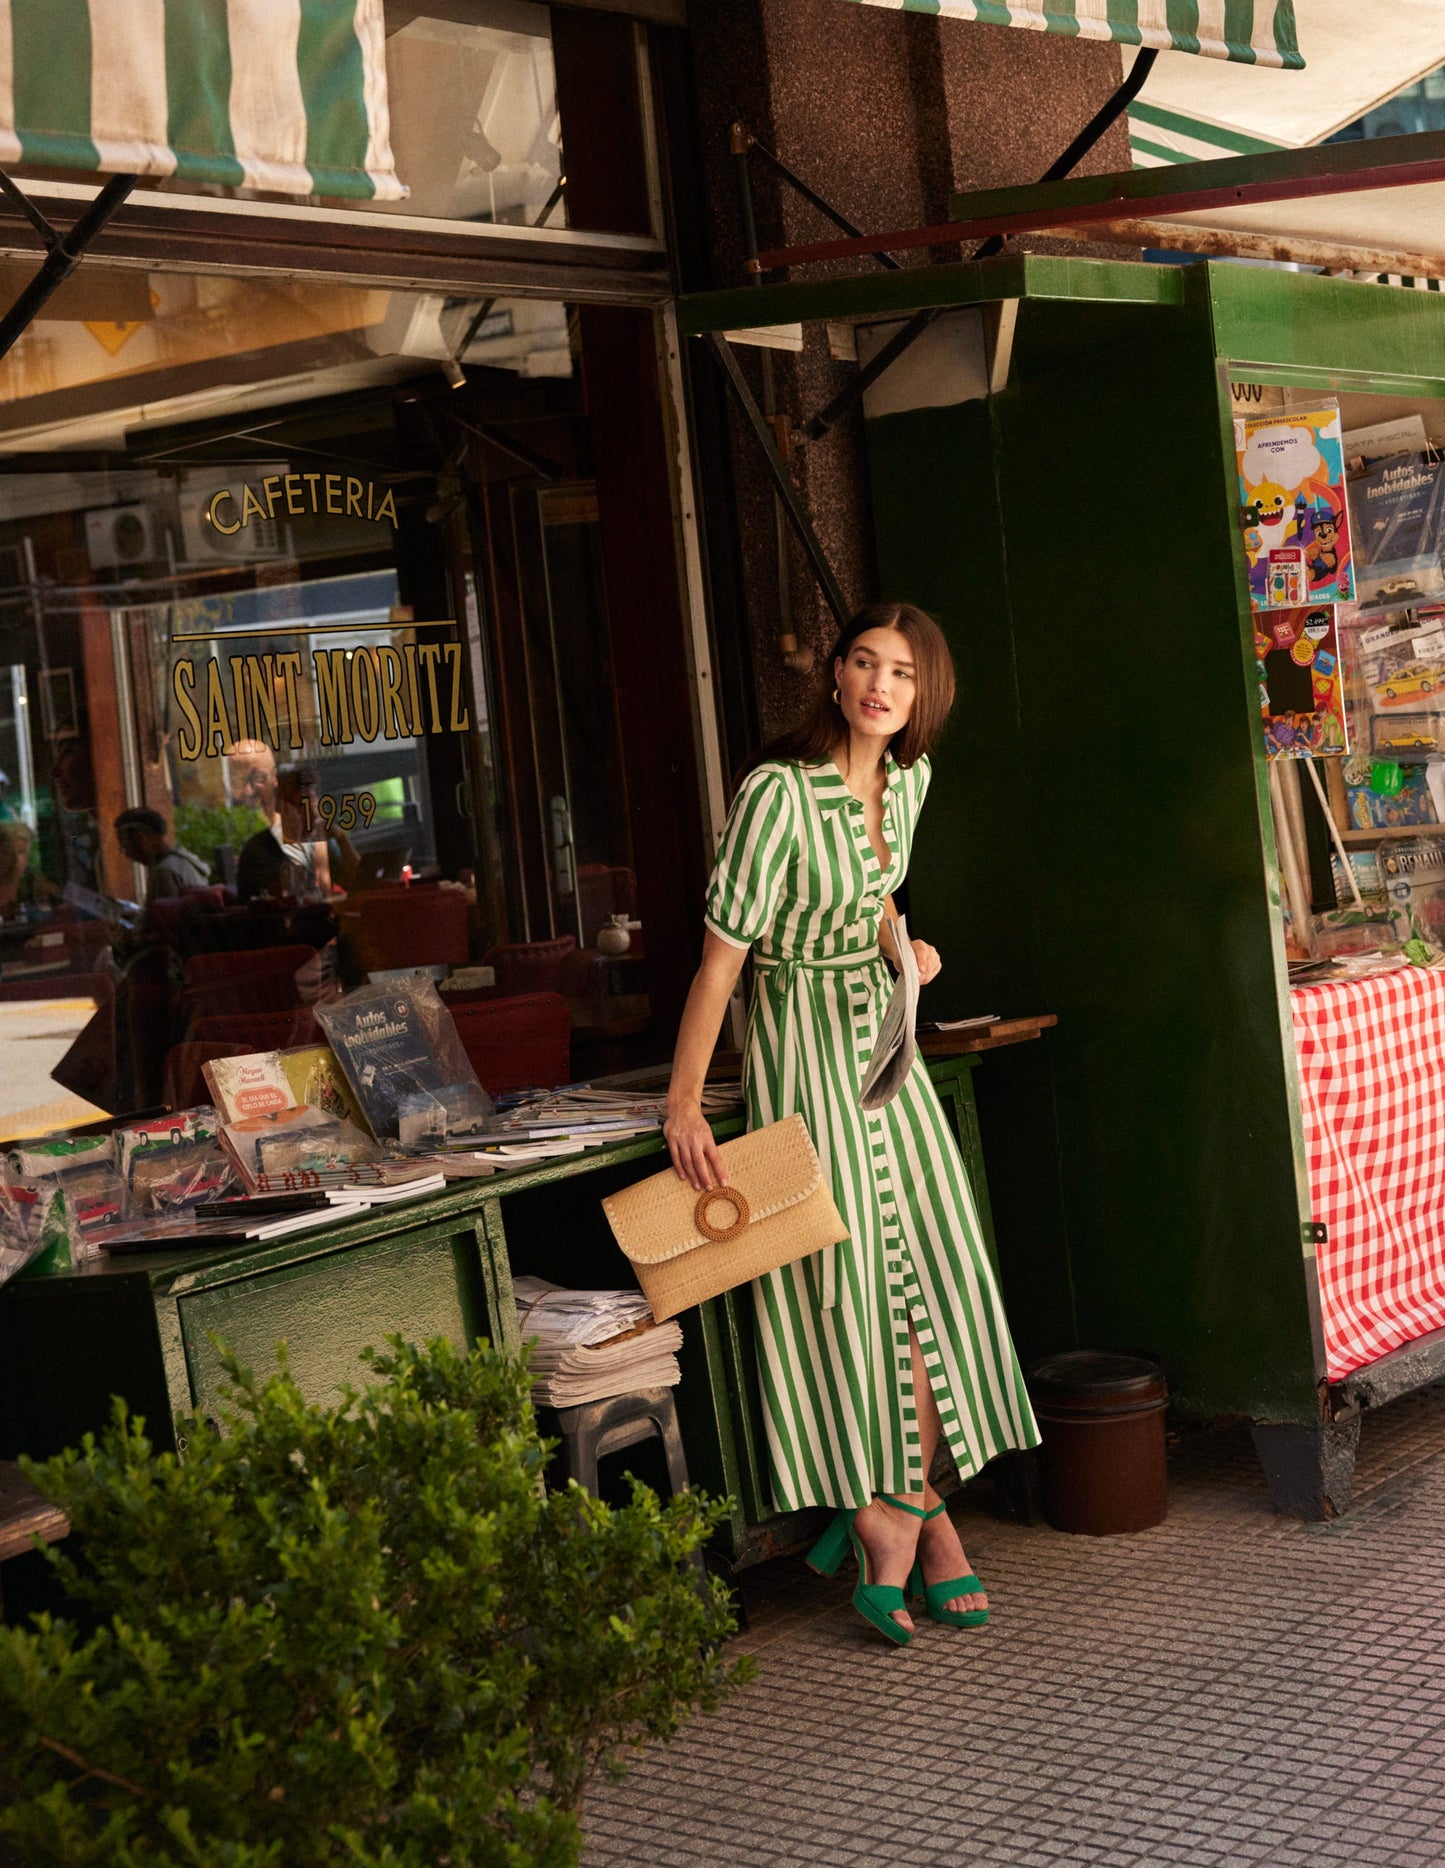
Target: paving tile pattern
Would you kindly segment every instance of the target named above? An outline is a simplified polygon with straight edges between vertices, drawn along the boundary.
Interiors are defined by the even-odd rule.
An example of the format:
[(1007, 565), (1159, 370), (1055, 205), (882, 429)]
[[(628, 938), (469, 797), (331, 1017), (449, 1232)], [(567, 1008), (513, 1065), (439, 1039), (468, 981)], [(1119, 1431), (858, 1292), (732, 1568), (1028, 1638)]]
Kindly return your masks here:
[(990, 1589), (994, 1618), (984, 1630), (956, 1631), (925, 1622), (908, 1649), (892, 1649), (849, 1609), (852, 1575), (828, 1585), (791, 1558), (757, 1571), (748, 1591), (753, 1624), (737, 1645), (758, 1655), (758, 1678), (714, 1716), (695, 1720), (672, 1746), (639, 1754), (621, 1784), (598, 1784), (586, 1805), (587, 1868), (936, 1868), (1166, 1868), (1438, 1868), (1445, 1860), (1445, 1385), (1399, 1401), (1364, 1421), (1354, 1507), (1344, 1520), (1305, 1526), (1272, 1513), (1245, 1431), (1228, 1427), (1187, 1439), (1171, 1458), (1170, 1519), (1142, 1535), (1098, 1540), (996, 1523), (966, 1498), (956, 1513), (969, 1555)]

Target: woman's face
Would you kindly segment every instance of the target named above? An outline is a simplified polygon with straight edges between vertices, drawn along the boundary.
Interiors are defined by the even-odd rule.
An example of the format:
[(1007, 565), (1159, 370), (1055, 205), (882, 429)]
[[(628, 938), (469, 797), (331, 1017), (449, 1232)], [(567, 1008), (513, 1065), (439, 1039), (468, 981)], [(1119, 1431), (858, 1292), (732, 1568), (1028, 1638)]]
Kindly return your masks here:
[(834, 672), (840, 708), (853, 735), (890, 739), (909, 722), (916, 695), (916, 671), (912, 647), (901, 631), (889, 628), (875, 628), (862, 633), (850, 646), (846, 657), (834, 659)]

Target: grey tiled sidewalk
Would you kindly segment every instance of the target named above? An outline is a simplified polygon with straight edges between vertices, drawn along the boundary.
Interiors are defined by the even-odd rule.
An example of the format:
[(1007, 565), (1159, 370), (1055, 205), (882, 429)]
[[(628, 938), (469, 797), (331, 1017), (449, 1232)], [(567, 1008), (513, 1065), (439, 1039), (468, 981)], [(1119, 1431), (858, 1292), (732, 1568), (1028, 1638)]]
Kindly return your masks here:
[(624, 1782), (589, 1793), (587, 1868), (902, 1868), (902, 1864), (978, 1864), (982, 1868), (1133, 1868), (1198, 1864), (1200, 1868), (1434, 1868), (1445, 1861), (1445, 1387), (1365, 1416), (1354, 1509), (1333, 1524), (1301, 1525), (1272, 1514), (1244, 1432), (1228, 1428), (1191, 1439), (1172, 1458), (1170, 1520), (1140, 1537), (1094, 1540), (999, 1524), (967, 1505), (958, 1516), (968, 1552), (993, 1594), (993, 1624), (969, 1633), (926, 1623), (909, 1649), (888, 1649), (846, 1606), (852, 1583), (824, 1584), (791, 1559), (760, 1573), (754, 1628), (738, 1645), (758, 1653), (760, 1675), (716, 1716), (696, 1720), (673, 1746), (639, 1756)]

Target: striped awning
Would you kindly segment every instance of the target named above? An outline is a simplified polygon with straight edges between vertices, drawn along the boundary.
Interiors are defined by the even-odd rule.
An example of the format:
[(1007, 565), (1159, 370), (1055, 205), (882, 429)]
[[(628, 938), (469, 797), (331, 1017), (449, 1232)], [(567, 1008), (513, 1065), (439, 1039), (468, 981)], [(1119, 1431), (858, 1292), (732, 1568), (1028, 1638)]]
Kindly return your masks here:
[(1296, 36), (1293, 0), (861, 0), (865, 4), (1124, 44), (1185, 52), (1240, 63), (1296, 69), (1304, 67)]
[(1300, 0), (1299, 17), (1309, 51), (1307, 71), (1246, 70), (1223, 64), (1179, 59), (1158, 61), (1128, 113), (1136, 165), (1150, 166), (1309, 146), (1322, 142), (1445, 64), (1445, 10), (1437, 0)]
[(0, 0), (0, 168), (21, 164), (188, 180), (291, 194), (400, 199), (406, 191), (396, 176), (390, 146), (382, 0)]

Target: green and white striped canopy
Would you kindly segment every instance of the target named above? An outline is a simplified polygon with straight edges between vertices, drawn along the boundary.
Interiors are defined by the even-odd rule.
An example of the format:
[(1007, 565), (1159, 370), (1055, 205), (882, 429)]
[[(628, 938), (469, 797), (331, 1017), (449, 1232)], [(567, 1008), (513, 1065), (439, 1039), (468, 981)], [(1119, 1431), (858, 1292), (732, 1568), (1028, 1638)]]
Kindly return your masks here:
[(1180, 51), (1242, 63), (1297, 69), (1304, 67), (1296, 36), (1293, 0), (861, 0), (865, 4), (1133, 45)]
[(0, 0), (0, 166), (22, 164), (180, 179), (291, 194), (400, 199), (406, 191), (396, 176), (390, 145), (382, 0)]
[(1134, 167), (1147, 167), (1240, 155), (1268, 153), (1285, 145), (1211, 123), (1138, 100), (1129, 108), (1128, 119)]

